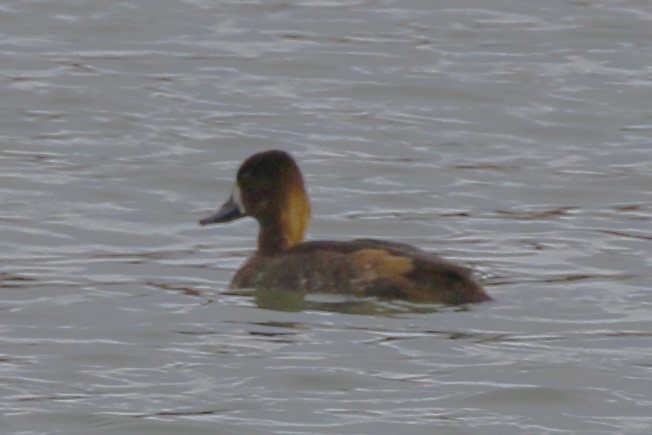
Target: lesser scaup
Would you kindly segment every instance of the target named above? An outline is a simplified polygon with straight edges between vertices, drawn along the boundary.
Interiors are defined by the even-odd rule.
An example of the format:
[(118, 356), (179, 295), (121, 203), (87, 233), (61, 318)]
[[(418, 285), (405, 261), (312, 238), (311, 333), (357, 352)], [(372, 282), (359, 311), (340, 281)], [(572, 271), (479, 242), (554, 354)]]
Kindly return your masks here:
[(453, 305), (491, 300), (469, 269), (407, 244), (374, 239), (358, 239), (350, 241), (303, 241), (310, 218), (310, 206), (302, 175), (294, 159), (285, 151), (271, 150), (252, 155), (239, 168), (231, 196), (216, 213), (201, 220), (201, 225), (229, 222), (247, 216), (255, 218), (260, 226), (257, 251), (236, 273), (230, 285), (231, 288), (282, 289), (315, 292), (329, 292)]

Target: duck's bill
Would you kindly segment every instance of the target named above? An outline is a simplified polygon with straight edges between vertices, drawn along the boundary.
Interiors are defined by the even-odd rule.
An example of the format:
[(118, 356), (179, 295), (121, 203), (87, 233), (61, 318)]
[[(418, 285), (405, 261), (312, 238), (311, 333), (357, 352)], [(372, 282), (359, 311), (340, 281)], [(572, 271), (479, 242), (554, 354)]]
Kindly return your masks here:
[(228, 222), (245, 216), (245, 214), (241, 211), (239, 206), (232, 196), (219, 208), (217, 212), (199, 221), (200, 225), (204, 226), (205, 225)]

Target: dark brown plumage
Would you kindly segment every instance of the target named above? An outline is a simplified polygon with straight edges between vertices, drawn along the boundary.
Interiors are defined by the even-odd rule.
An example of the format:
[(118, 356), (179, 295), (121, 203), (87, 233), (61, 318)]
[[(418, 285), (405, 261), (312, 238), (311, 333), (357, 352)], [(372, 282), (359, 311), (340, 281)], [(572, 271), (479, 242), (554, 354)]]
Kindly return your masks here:
[(238, 270), (231, 283), (230, 288), (252, 287), (258, 290), (276, 289), (341, 293), (453, 305), (492, 300), (473, 277), (471, 270), (406, 244), (372, 239), (360, 239), (346, 242), (332, 241), (303, 241), (310, 217), (310, 207), (301, 173), (293, 158), (285, 152), (273, 150), (254, 154), (242, 164), (238, 172), (233, 193), (216, 213), (199, 222), (203, 225), (226, 222), (246, 216), (254, 217), (260, 224), (257, 252)]

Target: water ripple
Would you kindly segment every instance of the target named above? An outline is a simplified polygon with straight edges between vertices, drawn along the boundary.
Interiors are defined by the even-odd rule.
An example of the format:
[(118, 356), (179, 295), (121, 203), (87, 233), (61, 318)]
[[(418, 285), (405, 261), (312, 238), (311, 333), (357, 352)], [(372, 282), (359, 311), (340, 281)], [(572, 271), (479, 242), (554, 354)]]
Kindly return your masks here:
[[(484, 433), (650, 433), (650, 250), (652, 209), (649, 148), (650, 8), (638, 0), (545, 3), (462, 2), (451, 7), (416, 1), (308, 0), (283, 2), (190, 0), (149, 4), (49, 1), (2, 4), (0, 153), (2, 264), (0, 268), (0, 365), (3, 375), (1, 433), (135, 433), (268, 433), (416, 433), (480, 431)], [(496, 303), (457, 309), (365, 300), (313, 298), (289, 311), (272, 310), (253, 292), (228, 292), (225, 286), (254, 247), (257, 227), (251, 220), (213, 229), (198, 229), (196, 220), (228, 195), (238, 163), (251, 153), (268, 148), (289, 149), (304, 168), (315, 214), (312, 238), (386, 237), (409, 243), (476, 267)]]

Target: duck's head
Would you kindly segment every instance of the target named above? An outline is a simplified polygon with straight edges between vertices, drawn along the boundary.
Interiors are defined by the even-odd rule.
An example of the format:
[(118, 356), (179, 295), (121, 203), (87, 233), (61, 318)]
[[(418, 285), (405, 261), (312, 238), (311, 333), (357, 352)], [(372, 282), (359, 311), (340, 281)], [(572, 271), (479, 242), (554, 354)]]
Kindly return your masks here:
[(201, 220), (201, 225), (229, 222), (233, 220), (248, 216), (255, 218), (260, 223), (259, 251), (266, 252), (284, 250), (302, 241), (310, 219), (310, 204), (306, 193), (302, 175), (294, 159), (286, 151), (272, 150), (254, 154), (242, 163), (238, 171), (231, 196), (215, 213)]

